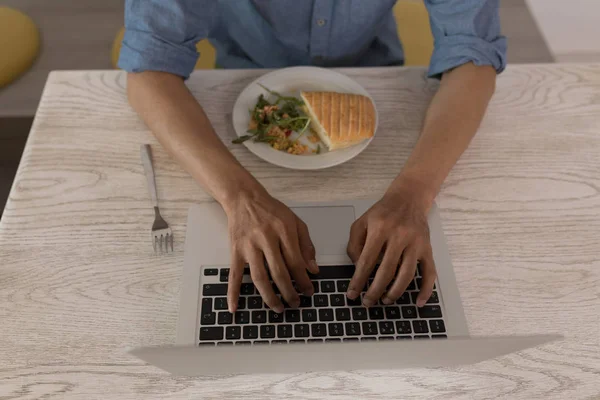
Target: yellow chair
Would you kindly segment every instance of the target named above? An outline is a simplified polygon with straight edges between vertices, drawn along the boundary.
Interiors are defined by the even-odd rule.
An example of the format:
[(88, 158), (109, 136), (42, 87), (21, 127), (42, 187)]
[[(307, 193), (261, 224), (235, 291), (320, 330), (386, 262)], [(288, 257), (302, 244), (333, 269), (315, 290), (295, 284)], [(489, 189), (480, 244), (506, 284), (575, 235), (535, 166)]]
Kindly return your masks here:
[[(405, 54), (405, 65), (410, 66), (424, 66), (428, 65), (433, 51), (433, 38), (430, 29), (428, 14), (422, 0), (400, 0), (394, 7), (394, 13), (398, 26), (398, 34), (402, 41)], [(201, 56), (196, 65), (195, 69), (211, 69), (215, 68), (216, 53), (214, 48), (207, 39), (200, 41), (197, 45), (197, 49)], [(112, 52), (112, 63), (114, 68), (117, 68), (117, 63), (125, 29), (121, 29), (113, 45)]]
[(40, 37), (37, 27), (29, 17), (19, 11), (6, 7), (0, 7), (0, 88), (7, 85), (16, 79), (28, 70), (35, 60), (38, 54), (40, 46)]
[(399, 0), (394, 7), (394, 13), (398, 27), (398, 34), (402, 42), (405, 54), (405, 65), (410, 66), (428, 66), (433, 50), (433, 37), (431, 33), (428, 13), (424, 5), (422, 0)]

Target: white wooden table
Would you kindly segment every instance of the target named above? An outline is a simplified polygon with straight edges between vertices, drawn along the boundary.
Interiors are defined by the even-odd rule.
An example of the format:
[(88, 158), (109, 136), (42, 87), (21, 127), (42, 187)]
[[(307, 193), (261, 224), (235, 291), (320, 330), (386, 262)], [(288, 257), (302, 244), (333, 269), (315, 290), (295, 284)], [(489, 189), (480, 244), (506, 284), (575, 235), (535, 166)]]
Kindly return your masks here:
[[(123, 72), (58, 72), (50, 75), (0, 227), (0, 399), (325, 399), (437, 398), (442, 399), (600, 399), (600, 65), (554, 65), (511, 66), (499, 79), (497, 91), (481, 130), (447, 181), (438, 199), (471, 334), (475, 335), (561, 333), (566, 340), (468, 367), (423, 370), (231, 377), (204, 379), (175, 378), (124, 353), (131, 346), (174, 343), (187, 208), (193, 203), (211, 200), (161, 149), (127, 104)], [(270, 166), (241, 147), (229, 145), (233, 152), (272, 193), (282, 199), (323, 200), (382, 193), (398, 171), (415, 143), (426, 107), (437, 86), (424, 78), (423, 69), (345, 69), (373, 95), (380, 113), (380, 128), (374, 141), (363, 154), (343, 166), (319, 172), (294, 172)], [(261, 71), (213, 71), (197, 73), (187, 82), (208, 113), (217, 130), (228, 144), (233, 136), (227, 116), (239, 91)], [(149, 236), (152, 213), (139, 158), (139, 144), (153, 143), (161, 210), (176, 234), (175, 254), (154, 256)]]

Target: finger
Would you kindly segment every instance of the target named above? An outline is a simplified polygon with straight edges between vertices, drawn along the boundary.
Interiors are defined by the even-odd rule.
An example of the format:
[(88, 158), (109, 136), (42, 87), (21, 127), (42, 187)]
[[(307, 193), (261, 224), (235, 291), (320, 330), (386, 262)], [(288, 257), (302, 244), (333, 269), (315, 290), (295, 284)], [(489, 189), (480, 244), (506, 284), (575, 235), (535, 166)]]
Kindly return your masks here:
[(421, 259), (421, 263), (422, 281), (420, 291), (417, 297), (417, 306), (422, 308), (431, 296), (437, 275), (437, 274), (433, 257), (432, 252), (431, 246), (429, 246)]
[(255, 286), (268, 307), (279, 313), (283, 312), (284, 308), (280, 298), (275, 293), (271, 284), (265, 267), (263, 254), (257, 249), (251, 249), (247, 258), (249, 260), (251, 277)]
[(319, 274), (319, 268), (316, 262), (316, 253), (315, 248), (310, 237), (309, 231), (307, 225), (301, 220), (297, 216), (297, 230), (299, 242), (300, 249), (302, 253), (304, 259), (308, 265), (308, 269), (311, 273), (315, 274)]
[(384, 254), (383, 259), (377, 271), (374, 279), (363, 299), (363, 303), (365, 307), (372, 307), (381, 298), (389, 284), (397, 274), (399, 262), (405, 245), (403, 242), (397, 242), (397, 245), (388, 244)]
[(232, 261), (229, 273), (229, 279), (227, 296), (228, 302), (228, 308), (230, 313), (235, 313), (237, 309), (240, 290), (240, 287), (242, 282), (244, 266), (244, 261), (242, 256), (237, 252), (232, 253)]
[(292, 308), (298, 308), (300, 300), (298, 294), (294, 288), (286, 265), (282, 256), (279, 244), (272, 243), (262, 248), (265, 255), (272, 279), (279, 289), (284, 299)]
[(285, 262), (289, 271), (294, 279), (299, 290), (302, 293), (309, 296), (314, 293), (314, 288), (307, 273), (308, 265), (303, 256), (300, 248), (299, 239), (297, 235), (297, 229), (292, 230), (294, 231), (284, 233), (282, 236), (281, 245)]
[(350, 232), (349, 242), (347, 248), (347, 252), (349, 257), (354, 264), (356, 264), (364, 247), (367, 235), (367, 228), (364, 219), (360, 218), (352, 224)]
[(417, 263), (417, 250), (413, 247), (407, 247), (402, 254), (402, 259), (399, 271), (394, 282), (382, 300), (383, 304), (389, 305), (395, 302), (404, 292), (414, 277)]
[(374, 234), (368, 235), (364, 246), (356, 264), (355, 262), (356, 268), (348, 288), (347, 297), (351, 299), (356, 299), (365, 286), (370, 275), (374, 268), (384, 243), (384, 241), (380, 235)]

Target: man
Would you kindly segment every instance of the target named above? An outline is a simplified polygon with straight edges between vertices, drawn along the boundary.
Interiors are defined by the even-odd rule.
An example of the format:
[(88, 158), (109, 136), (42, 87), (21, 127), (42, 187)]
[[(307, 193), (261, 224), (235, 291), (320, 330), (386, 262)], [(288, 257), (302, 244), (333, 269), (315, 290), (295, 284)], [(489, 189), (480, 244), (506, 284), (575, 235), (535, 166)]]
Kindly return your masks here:
[[(305, 224), (286, 206), (269, 195), (256, 179), (237, 162), (217, 136), (201, 107), (185, 86), (184, 81), (192, 71), (197, 60), (195, 45), (200, 39), (209, 38), (217, 50), (217, 64), (224, 68), (281, 68), (294, 65), (316, 65), (325, 67), (402, 65), (404, 57), (392, 12), (394, 0), (126, 0), (126, 30), (119, 65), (128, 72), (128, 94), (130, 102), (172, 157), (221, 204), (228, 218), (231, 243), (231, 263), (228, 298), (229, 310), (235, 312), (245, 263), (249, 264), (253, 281), (268, 306), (280, 313), (284, 306), (272, 288), (264, 264), (266, 259), (272, 277), (286, 302), (294, 308), (299, 305), (299, 296), (292, 283), (305, 295), (313, 295), (313, 289), (307, 271), (318, 272), (314, 249)], [(416, 303), (421, 307), (431, 295), (436, 275), (428, 231), (427, 216), (434, 199), (444, 180), (476, 132), (495, 88), (496, 75), (505, 68), (506, 39), (500, 35), (498, 0), (426, 0), (435, 42), (428, 75), (441, 79), (441, 84), (428, 109), (420, 138), (407, 162), (380, 201), (353, 223), (347, 252), (357, 266), (346, 296), (352, 299), (359, 297), (382, 251), (383, 257), (374, 281), (364, 296), (363, 303), (368, 307), (381, 300), (388, 305), (401, 296), (414, 275), (418, 260), (423, 268), (423, 283)]]

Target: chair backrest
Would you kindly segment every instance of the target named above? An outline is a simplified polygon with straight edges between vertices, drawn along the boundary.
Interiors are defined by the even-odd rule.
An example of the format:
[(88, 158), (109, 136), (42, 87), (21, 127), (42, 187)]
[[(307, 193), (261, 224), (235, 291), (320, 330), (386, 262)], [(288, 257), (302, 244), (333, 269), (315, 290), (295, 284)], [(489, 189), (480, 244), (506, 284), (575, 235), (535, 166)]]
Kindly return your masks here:
[(0, 7), (0, 88), (7, 85), (16, 79), (30, 68), (39, 53), (40, 45), (40, 41), (39, 32), (34, 22), (28, 16), (17, 10), (6, 7)]

